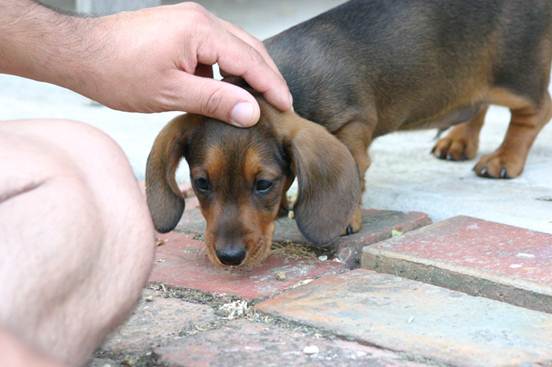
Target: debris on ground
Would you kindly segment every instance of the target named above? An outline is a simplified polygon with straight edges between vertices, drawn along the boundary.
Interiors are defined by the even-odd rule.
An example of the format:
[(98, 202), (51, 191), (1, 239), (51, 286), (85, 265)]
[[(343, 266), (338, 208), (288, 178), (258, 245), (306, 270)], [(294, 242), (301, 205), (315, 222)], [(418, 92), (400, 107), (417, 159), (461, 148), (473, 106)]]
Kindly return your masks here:
[(272, 248), (272, 253), (280, 253), (286, 257), (293, 260), (298, 260), (311, 258), (312, 259), (316, 259), (316, 254), (307, 246), (299, 244), (294, 243), (290, 241), (286, 241), (284, 242), (277, 242), (273, 243)]
[(279, 271), (275, 273), (275, 279), (280, 281), (284, 281), (287, 280), (286, 273), (282, 271)]
[(303, 353), (310, 355), (319, 353), (319, 348), (315, 345), (308, 345), (310, 346), (306, 346), (303, 350)]
[(298, 282), (289, 288), (292, 289), (305, 285), (306, 285), (313, 281), (315, 279), (305, 279)]
[(398, 230), (394, 229), (391, 231), (391, 235), (393, 238), (402, 236), (403, 234), (404, 233)]
[(224, 317), (229, 320), (232, 320), (239, 317), (244, 316), (247, 312), (249, 308), (247, 301), (243, 300), (237, 300), (224, 304), (219, 307), (217, 314)]

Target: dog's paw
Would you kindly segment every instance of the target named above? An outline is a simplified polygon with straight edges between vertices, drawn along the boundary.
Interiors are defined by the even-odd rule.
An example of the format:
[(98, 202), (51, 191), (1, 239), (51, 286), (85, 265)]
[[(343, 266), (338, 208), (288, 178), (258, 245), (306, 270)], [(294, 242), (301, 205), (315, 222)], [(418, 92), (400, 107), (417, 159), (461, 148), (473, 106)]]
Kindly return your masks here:
[(518, 177), (522, 172), (524, 167), (524, 160), (515, 155), (500, 151), (497, 151), (493, 153), (483, 156), (474, 168), (474, 170), (478, 176), (488, 178), (497, 178), (506, 179)]
[(463, 137), (451, 137), (447, 136), (438, 140), (431, 152), (436, 157), (440, 159), (445, 159), (451, 161), (463, 161), (475, 158), (478, 148), (477, 143), (471, 139), (467, 139)]
[(342, 234), (342, 236), (350, 235), (359, 232), (362, 227), (362, 211), (360, 205), (355, 211), (350, 221), (349, 220), (349, 225), (347, 226)]

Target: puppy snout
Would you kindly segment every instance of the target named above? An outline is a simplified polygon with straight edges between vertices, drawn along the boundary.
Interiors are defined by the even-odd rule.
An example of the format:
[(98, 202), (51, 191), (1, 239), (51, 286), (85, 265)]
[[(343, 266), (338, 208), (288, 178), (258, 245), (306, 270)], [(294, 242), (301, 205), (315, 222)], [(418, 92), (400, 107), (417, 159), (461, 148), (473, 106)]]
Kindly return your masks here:
[(233, 244), (227, 245), (219, 247), (217, 245), (216, 254), (221, 263), (225, 265), (229, 265), (236, 266), (241, 264), (246, 256), (246, 252), (245, 248), (243, 244)]

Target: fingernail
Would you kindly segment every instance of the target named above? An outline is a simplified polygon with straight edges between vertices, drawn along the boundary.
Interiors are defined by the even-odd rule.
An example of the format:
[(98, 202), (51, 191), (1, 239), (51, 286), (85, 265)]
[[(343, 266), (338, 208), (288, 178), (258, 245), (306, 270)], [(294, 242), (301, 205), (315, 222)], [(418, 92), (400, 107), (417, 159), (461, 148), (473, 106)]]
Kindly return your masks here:
[(232, 124), (237, 126), (244, 127), (250, 126), (254, 123), (253, 119), (254, 111), (254, 107), (251, 103), (247, 102), (240, 102), (235, 105), (232, 110), (230, 118)]

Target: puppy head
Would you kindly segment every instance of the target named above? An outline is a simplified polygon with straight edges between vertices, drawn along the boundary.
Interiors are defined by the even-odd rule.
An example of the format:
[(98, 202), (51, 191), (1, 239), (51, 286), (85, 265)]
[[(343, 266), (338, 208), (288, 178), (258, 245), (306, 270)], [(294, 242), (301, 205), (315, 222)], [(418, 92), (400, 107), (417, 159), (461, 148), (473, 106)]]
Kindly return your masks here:
[(181, 116), (173, 120), (161, 131), (154, 144), (147, 163), (146, 182), (148, 204), (157, 230), (165, 233), (176, 226), (184, 209), (184, 201), (176, 184), (174, 175), (180, 159), (183, 155), (189, 164), (192, 184), (207, 223), (205, 237), (210, 259), (216, 264), (235, 265), (252, 265), (261, 261), (270, 253), (272, 234), (282, 199), (294, 178), (298, 178), (299, 194), (294, 208), (299, 229), (308, 240), (316, 244), (330, 243), (345, 229), (360, 195), (358, 170), (348, 149), (325, 129), (290, 112), (283, 113), (276, 110), (260, 99), (262, 120), (254, 127), (247, 129), (236, 128), (212, 119), (190, 114)]

